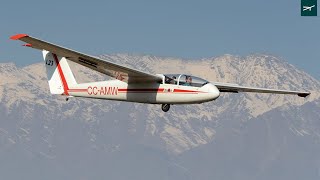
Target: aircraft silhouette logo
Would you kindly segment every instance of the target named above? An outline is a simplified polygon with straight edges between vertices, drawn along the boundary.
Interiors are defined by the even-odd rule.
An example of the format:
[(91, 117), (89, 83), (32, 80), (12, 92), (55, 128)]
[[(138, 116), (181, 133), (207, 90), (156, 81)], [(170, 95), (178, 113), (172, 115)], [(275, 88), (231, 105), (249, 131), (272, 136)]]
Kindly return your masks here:
[(301, 16), (317, 16), (317, 0), (301, 0)]
[(310, 12), (314, 6), (315, 8), (315, 5), (311, 6), (303, 6), (303, 11), (309, 10)]

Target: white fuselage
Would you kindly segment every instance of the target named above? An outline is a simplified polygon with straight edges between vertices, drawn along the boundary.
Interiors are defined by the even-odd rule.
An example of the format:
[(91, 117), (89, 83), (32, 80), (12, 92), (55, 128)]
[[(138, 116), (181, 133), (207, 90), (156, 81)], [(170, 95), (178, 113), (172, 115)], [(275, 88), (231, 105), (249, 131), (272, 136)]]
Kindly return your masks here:
[(69, 87), (67, 95), (71, 96), (103, 99), (134, 102), (154, 104), (180, 104), (201, 103), (211, 101), (217, 99), (219, 96), (219, 90), (213, 85), (209, 83), (201, 87), (184, 86), (180, 85), (170, 84), (161, 84), (157, 83), (147, 84), (128, 84), (124, 82), (117, 80), (109, 80), (111, 81), (106, 81), (87, 83), (79, 84)]

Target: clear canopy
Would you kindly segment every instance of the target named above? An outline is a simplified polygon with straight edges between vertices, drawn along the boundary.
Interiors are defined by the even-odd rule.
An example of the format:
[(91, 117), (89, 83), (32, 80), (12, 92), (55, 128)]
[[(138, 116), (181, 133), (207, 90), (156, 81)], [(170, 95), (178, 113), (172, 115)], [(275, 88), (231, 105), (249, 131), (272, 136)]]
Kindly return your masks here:
[(165, 83), (168, 84), (174, 84), (178, 85), (187, 86), (201, 87), (209, 82), (201, 78), (189, 75), (179, 74), (165, 74)]

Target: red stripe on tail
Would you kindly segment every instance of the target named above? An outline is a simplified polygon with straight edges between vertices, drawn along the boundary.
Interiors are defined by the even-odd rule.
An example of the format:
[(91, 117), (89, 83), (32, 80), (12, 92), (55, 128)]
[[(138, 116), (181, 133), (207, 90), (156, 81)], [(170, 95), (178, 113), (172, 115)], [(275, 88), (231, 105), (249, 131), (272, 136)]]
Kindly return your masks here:
[(58, 70), (62, 83), (64, 89), (64, 93), (65, 95), (69, 95), (68, 91), (69, 89), (66, 79), (64, 75), (58, 59), (57, 55), (53, 53), (52, 54), (57, 65)]

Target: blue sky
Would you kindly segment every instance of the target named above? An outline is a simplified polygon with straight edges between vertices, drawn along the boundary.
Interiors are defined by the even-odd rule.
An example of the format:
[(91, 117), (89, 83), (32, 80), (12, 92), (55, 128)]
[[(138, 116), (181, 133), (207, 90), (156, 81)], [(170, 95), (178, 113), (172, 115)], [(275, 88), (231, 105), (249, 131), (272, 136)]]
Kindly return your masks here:
[(20, 66), (41, 61), (41, 52), (32, 49), (21, 47), (19, 42), (10, 41), (9, 36), (19, 33), (24, 33), (89, 54), (96, 55), (111, 53), (138, 53), (194, 59), (218, 56), (225, 54), (239, 55), (243, 56), (253, 53), (267, 53), (282, 57), (299, 68), (306, 71), (320, 80), (320, 34), (320, 17), (300, 17), (300, 0), (261, 0), (225, 1), (205, 0), (193, 1), (183, 0), (179, 1), (169, 0), (154, 1), (150, 0), (83, 1), (70, 1), (54, 0), (48, 1), (32, 0), (26, 1), (2, 0), (0, 10), (0, 20), (1, 24), (0, 33), (0, 62), (14, 62)]

